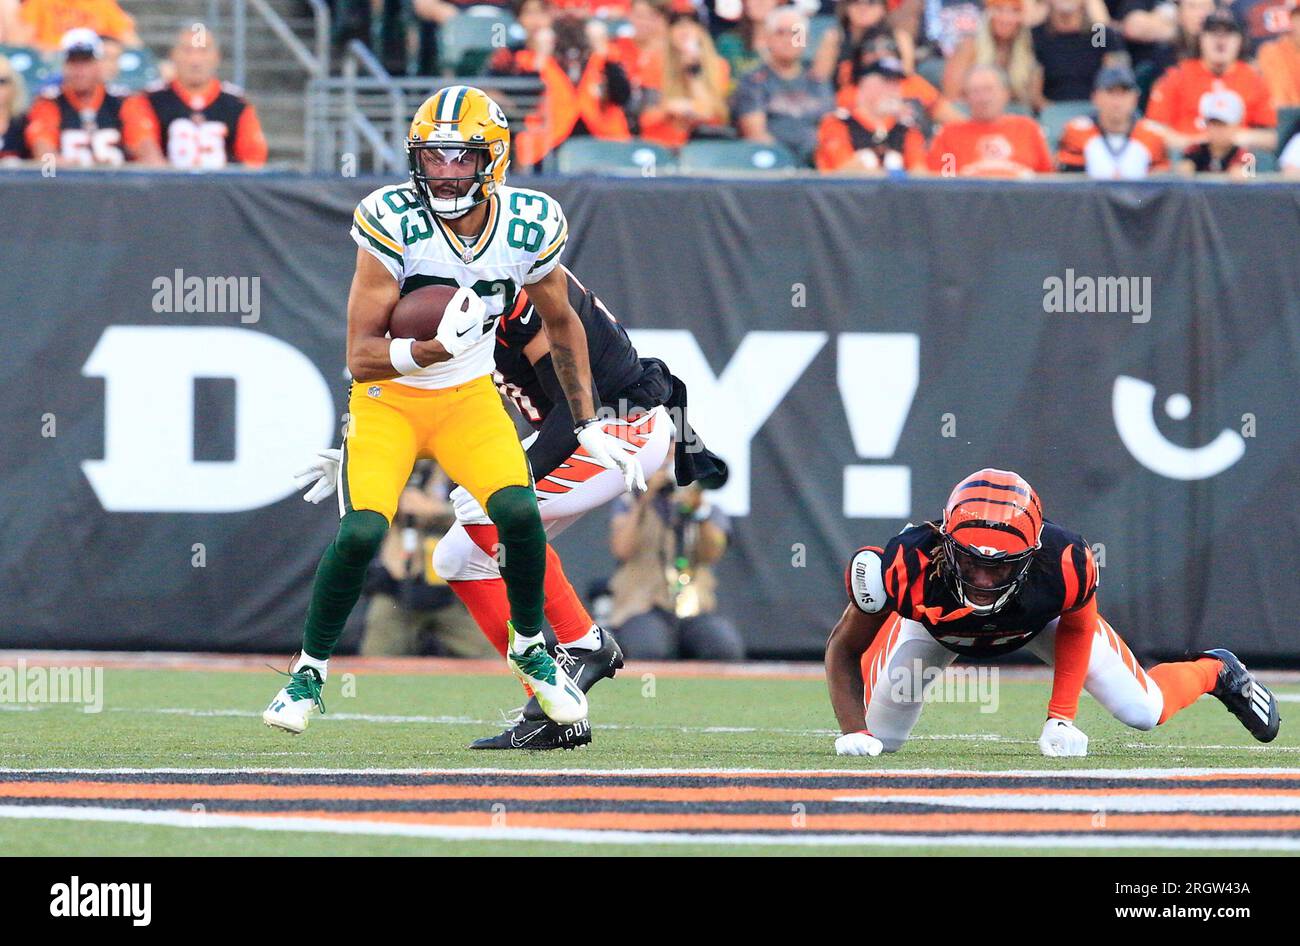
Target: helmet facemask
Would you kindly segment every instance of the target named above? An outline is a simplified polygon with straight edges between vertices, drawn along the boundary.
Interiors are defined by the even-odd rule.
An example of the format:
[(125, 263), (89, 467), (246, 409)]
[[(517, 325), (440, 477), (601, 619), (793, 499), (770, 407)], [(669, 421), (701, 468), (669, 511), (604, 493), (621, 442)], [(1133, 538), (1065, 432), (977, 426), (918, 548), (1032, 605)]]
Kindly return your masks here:
[(432, 213), (446, 219), (458, 218), (490, 197), (491, 168), (493, 160), (487, 144), (460, 141), (407, 139), (407, 152), (412, 184), (422, 204)]
[(962, 545), (945, 532), (943, 540), (945, 553), (944, 574), (959, 602), (977, 615), (989, 615), (1001, 609), (1017, 594), (1025, 579), (1036, 548), (1013, 554), (991, 548)]

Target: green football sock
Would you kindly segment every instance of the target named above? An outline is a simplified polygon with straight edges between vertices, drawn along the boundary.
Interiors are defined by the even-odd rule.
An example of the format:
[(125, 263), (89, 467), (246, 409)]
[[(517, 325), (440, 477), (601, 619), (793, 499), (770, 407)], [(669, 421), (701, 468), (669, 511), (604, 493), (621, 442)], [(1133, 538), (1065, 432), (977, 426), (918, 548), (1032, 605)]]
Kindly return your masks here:
[(498, 561), (506, 587), (512, 622), (518, 635), (533, 636), (541, 631), (543, 622), (544, 588), (546, 557), (546, 537), (534, 491), (526, 487), (505, 487), (489, 497), (486, 510), (496, 527), (502, 551)]
[(303, 634), (303, 651), (310, 656), (322, 660), (328, 659), (342, 634), (346, 622), (361, 593), (368, 565), (378, 550), (389, 526), (384, 516), (374, 511), (363, 510), (350, 512), (341, 519), (337, 535), (323, 555), (315, 577)]

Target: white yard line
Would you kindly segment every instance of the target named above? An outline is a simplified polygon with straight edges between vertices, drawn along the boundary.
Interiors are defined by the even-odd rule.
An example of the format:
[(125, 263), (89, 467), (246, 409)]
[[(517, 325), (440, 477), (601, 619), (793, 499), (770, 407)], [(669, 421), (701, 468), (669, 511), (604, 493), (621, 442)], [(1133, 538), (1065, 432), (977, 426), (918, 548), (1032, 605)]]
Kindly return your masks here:
[(287, 817), (267, 817), (121, 809), (101, 809), (64, 806), (0, 806), (0, 818), (109, 822), (182, 828), (231, 829), (409, 837), (449, 841), (538, 841), (577, 844), (846, 847), (850, 846), (929, 847), (1225, 850), (1300, 851), (1300, 839), (1278, 838), (1178, 838), (1138, 835), (1023, 835), (935, 837), (924, 835), (889, 835), (883, 834), (817, 835), (703, 834), (607, 830), (449, 826)]
[(1006, 792), (992, 792), (975, 795), (964, 794), (894, 795), (864, 795), (836, 797), (837, 802), (880, 804), (903, 804), (988, 810), (1126, 813), (1209, 812), (1229, 811), (1250, 812), (1300, 812), (1300, 798), (1283, 794), (1230, 795), (1213, 793), (1147, 794), (1115, 794), (1102, 789), (1092, 795), (1044, 793), (1028, 796)]
[(1266, 776), (1275, 775), (1300, 777), (1300, 768), (1256, 767), (1217, 768), (1170, 768), (1018, 770), (930, 768), (906, 769), (811, 769), (731, 768), (611, 768), (533, 769), (490, 767), (455, 768), (413, 767), (387, 768), (380, 767), (352, 768), (171, 767), (31, 768), (0, 767), (0, 775), (43, 774), (74, 775), (215, 775), (219, 774), (284, 775), (434, 776), (455, 775), (556, 776), (729, 776), (836, 776), (870, 778), (957, 776), (994, 777), (1013, 777), (1030, 779), (1091, 778), (1108, 780), (1125, 779), (1161, 779), (1202, 776)]

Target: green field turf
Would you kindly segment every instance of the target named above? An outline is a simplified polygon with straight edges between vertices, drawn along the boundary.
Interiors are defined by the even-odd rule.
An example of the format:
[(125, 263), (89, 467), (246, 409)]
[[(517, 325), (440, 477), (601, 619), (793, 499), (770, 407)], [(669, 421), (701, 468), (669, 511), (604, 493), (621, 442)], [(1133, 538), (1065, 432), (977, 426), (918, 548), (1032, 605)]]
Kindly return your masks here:
[[(1085, 695), (1078, 723), (1091, 739), (1088, 759), (1053, 760), (1041, 758), (1036, 745), (1049, 689), (1048, 682), (1001, 679), (998, 712), (982, 714), (974, 704), (929, 704), (911, 742), (899, 753), (874, 759), (837, 758), (832, 751), (833, 721), (820, 679), (641, 677), (627, 672), (593, 690), (594, 744), (574, 752), (471, 752), (469, 740), (498, 730), (499, 713), (518, 704), (518, 687), (506, 676), (357, 675), (350, 697), (340, 691), (349, 681), (337, 670), (326, 689), (327, 716), (315, 719), (307, 733), (296, 738), (265, 728), (258, 715), (282, 680), (273, 673), (111, 670), (105, 673), (103, 712), (90, 715), (73, 706), (12, 707), (0, 712), (0, 765), (9, 768), (209, 767), (228, 768), (528, 768), (1025, 769), (1228, 767), (1292, 767), (1300, 765), (1300, 732), (1286, 725), (1290, 702), (1283, 703), (1283, 733), (1271, 746), (1261, 746), (1215, 701), (1205, 698), (1168, 725), (1146, 734), (1124, 728)], [(0, 850), (7, 854), (270, 854), (438, 854), (527, 852), (533, 845), (217, 829), (198, 831), (181, 828), (0, 818)], [(599, 853), (696, 853), (690, 846), (602, 848)], [(745, 851), (754, 854), (809, 852), (794, 846)], [(537, 845), (551, 853), (574, 853), (559, 845)], [(1300, 694), (1300, 686), (1278, 686), (1278, 694)], [(864, 853), (829, 848), (816, 853)]]

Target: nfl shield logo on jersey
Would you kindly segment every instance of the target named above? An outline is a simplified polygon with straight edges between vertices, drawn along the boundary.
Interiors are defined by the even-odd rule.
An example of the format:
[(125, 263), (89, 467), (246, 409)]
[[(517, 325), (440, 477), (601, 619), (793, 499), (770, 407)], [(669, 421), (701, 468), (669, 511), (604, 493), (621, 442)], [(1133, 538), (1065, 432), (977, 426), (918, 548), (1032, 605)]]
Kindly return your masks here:
[(379, 398), (381, 394), (381, 388), (377, 385), (370, 385), (367, 392), (369, 397), (374, 398)]

